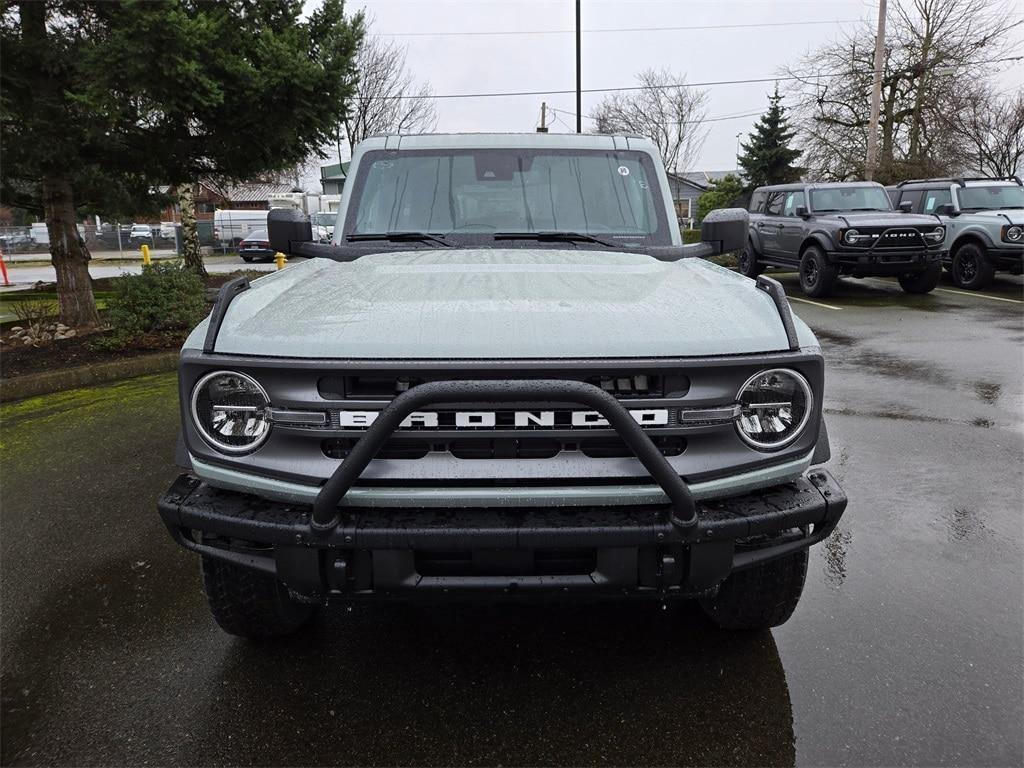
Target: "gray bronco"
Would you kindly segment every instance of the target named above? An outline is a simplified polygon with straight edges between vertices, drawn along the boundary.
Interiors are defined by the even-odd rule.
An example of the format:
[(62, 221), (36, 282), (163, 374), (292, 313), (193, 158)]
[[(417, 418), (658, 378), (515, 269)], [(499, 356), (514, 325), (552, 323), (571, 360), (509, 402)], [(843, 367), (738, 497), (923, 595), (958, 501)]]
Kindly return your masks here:
[(1024, 187), (1020, 178), (1014, 176), (1003, 179), (979, 178), (949, 178), (906, 181), (887, 189), (894, 204), (921, 213), (939, 215), (947, 231), (945, 265), (957, 287), (972, 290), (981, 289), (989, 283), (997, 271), (1007, 271), (1018, 276), (1024, 269)]
[(739, 248), (747, 237), (746, 211), (713, 212), (703, 223), (701, 243), (684, 247), (674, 219), (666, 176), (653, 144), (636, 136), (523, 135), (385, 136), (364, 141), (355, 152), (331, 244), (318, 242), (309, 221), (295, 210), (270, 211), (268, 232), (274, 249), (309, 259), (252, 282), (240, 277), (222, 288), (210, 316), (194, 330), (182, 349), (179, 372), (182, 427), (176, 461), (185, 469), (158, 504), (173, 539), (200, 556), (206, 592), (214, 618), (229, 633), (256, 638), (295, 631), (323, 604), (361, 600), (448, 600), (695, 599), (718, 626), (742, 630), (773, 626), (788, 620), (803, 590), (809, 547), (831, 533), (846, 508), (845, 494), (821, 464), (830, 458), (822, 411), (825, 362), (814, 334), (793, 314), (777, 281), (747, 279), (699, 257)]
[(842, 183), (800, 183), (762, 187), (755, 190), (750, 201), (750, 233), (748, 241), (738, 260), (739, 272), (749, 277), (757, 277), (767, 266), (798, 270), (801, 288), (810, 297), (825, 297), (832, 293), (839, 277), (896, 276), (907, 293), (927, 293), (935, 288), (941, 277), (945, 229), (938, 217), (917, 215), (893, 208), (883, 186), (870, 182), (846, 182)]

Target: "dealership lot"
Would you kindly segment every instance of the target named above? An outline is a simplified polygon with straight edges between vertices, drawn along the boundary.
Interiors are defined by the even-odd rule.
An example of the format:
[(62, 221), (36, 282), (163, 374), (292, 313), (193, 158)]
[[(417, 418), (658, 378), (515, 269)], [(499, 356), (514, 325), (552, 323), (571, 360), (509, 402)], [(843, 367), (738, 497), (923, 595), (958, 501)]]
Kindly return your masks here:
[(830, 465), (851, 501), (836, 534), (812, 552), (807, 591), (791, 622), (773, 632), (746, 636), (716, 633), (692, 610), (653, 606), (447, 607), (441, 609), (365, 606), (325, 613), (306, 634), (275, 645), (246, 643), (221, 633), (208, 615), (194, 558), (172, 544), (155, 513), (155, 500), (178, 471), (169, 463), (179, 418), (172, 374), (4, 406), (3, 445), (2, 601), (4, 764), (477, 764), (1021, 764), (1024, 548), (1020, 512), (1024, 427), (1024, 280), (1002, 275), (985, 293), (964, 293), (945, 282), (930, 296), (908, 296), (891, 280), (843, 281), (840, 293), (818, 303), (801, 298), (794, 276), (782, 276), (796, 311), (818, 334), (828, 359), (826, 410), (833, 454)]

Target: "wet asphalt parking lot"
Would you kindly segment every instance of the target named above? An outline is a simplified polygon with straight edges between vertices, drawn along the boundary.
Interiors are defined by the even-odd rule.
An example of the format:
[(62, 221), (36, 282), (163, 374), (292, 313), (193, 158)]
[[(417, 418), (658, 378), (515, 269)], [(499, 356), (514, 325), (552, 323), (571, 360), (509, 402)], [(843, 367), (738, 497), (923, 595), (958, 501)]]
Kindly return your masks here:
[[(792, 306), (818, 334), (828, 360), (826, 408), (833, 453), (830, 466), (850, 497), (849, 508), (834, 536), (813, 550), (805, 596), (790, 622), (768, 634), (734, 635), (712, 630), (693, 609), (611, 605), (431, 608), (364, 606), (322, 614), (304, 634), (284, 642), (253, 644), (223, 635), (207, 614), (195, 558), (174, 546), (157, 517), (154, 502), (177, 472), (170, 460), (178, 416), (173, 376), (158, 376), (7, 405), (2, 416), (2, 594), (2, 761), (3, 765), (416, 764), (1021, 765), (1024, 712), (1022, 629), (1024, 449), (1024, 282), (1004, 275), (983, 296), (962, 294), (947, 284), (931, 296), (907, 297), (889, 280), (845, 281), (840, 295), (815, 305), (796, 300)], [(792, 277), (782, 276), (791, 295), (799, 297)]]

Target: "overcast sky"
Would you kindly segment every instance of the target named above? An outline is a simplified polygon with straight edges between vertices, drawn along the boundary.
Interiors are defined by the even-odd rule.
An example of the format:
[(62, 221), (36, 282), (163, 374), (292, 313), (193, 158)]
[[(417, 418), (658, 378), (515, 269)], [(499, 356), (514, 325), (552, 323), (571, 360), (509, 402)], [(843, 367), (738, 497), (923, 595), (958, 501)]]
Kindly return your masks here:
[[(858, 0), (695, 2), (688, 0), (582, 0), (582, 57), (583, 89), (633, 86), (635, 73), (648, 67), (665, 68), (684, 75), (690, 83), (771, 77), (809, 50), (865, 17), (874, 23), (877, 3)], [(575, 89), (574, 0), (347, 0), (347, 11), (364, 8), (373, 21), (372, 33), (392, 35), (408, 47), (408, 64), (418, 77), (428, 81), (436, 95), (504, 91), (570, 90)], [(438, 100), (438, 131), (531, 131), (537, 126), (542, 99), (558, 111), (552, 131), (575, 131), (575, 94), (537, 96)], [(710, 123), (711, 131), (693, 170), (735, 169), (737, 132), (745, 139), (757, 119), (756, 115)], [(708, 117), (761, 113), (773, 83), (752, 84), (709, 86)], [(1000, 74), (1000, 87), (1020, 87), (1024, 82), (1024, 62)], [(802, 26), (786, 26), (696, 30), (691, 27), (803, 21)], [(583, 114), (588, 115), (602, 94), (583, 94)], [(658, 31), (590, 31), (638, 27), (659, 27)], [(542, 33), (547, 34), (439, 34), (444, 33)], [(584, 131), (594, 124), (584, 119)]]

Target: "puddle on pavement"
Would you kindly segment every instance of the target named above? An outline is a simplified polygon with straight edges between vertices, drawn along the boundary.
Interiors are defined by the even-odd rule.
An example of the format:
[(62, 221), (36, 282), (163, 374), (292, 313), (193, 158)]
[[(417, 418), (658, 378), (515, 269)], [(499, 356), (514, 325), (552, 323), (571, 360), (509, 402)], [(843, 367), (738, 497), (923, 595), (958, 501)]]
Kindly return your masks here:
[(998, 399), (1001, 393), (1001, 384), (979, 381), (974, 384), (974, 391), (977, 397), (983, 402), (990, 405), (995, 403)]
[(950, 542), (960, 542), (978, 539), (989, 535), (989, 529), (979, 517), (975, 509), (965, 508), (955, 508), (945, 517), (945, 523)]
[(843, 527), (838, 527), (822, 544), (822, 550), (824, 557), (824, 570), (826, 583), (833, 587), (841, 587), (847, 574), (846, 560), (852, 539), (852, 531)]
[(854, 337), (832, 330), (819, 329), (814, 331), (816, 337), (820, 340), (824, 340), (837, 346), (848, 347), (858, 344), (860, 340)]

